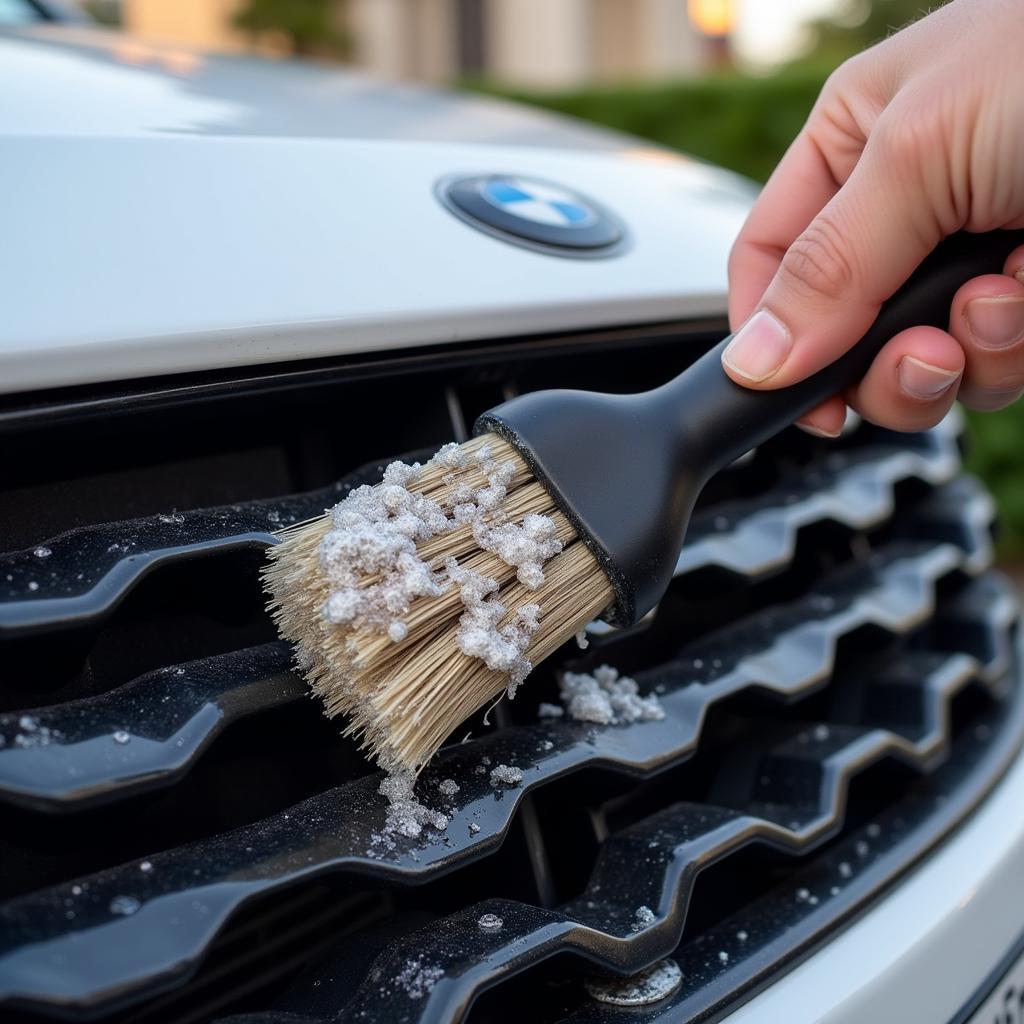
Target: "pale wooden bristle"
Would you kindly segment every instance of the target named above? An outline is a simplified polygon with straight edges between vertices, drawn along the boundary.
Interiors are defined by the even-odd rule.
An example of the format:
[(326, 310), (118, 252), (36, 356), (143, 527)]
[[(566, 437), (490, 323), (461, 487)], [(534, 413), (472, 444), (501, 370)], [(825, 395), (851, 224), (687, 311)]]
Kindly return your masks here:
[[(421, 769), (458, 724), (505, 692), (508, 676), (461, 652), (456, 639), (464, 607), (457, 586), (448, 586), (440, 596), (417, 597), (404, 616), (407, 635), (397, 643), (380, 630), (329, 623), (321, 612), (332, 588), (320, 561), (321, 544), (333, 527), (329, 514), (283, 532), (264, 571), (264, 585), (270, 595), (270, 607), (282, 636), (297, 644), (306, 659), (304, 669), (312, 690), (322, 698), (328, 716), (347, 715), (346, 733), (356, 735), (383, 766)], [(516, 451), (501, 438), (488, 434), (465, 443), (461, 450), (475, 456), (487, 445), (495, 462), (515, 466), (501, 510), (509, 522), (519, 523), (529, 514), (551, 517), (563, 550), (544, 564), (544, 583), (532, 591), (517, 580), (516, 569), (491, 552), (478, 548), (471, 526), (461, 526), (416, 544), (417, 556), (439, 570), (447, 557), (499, 582), (498, 598), (508, 610), (502, 624), (511, 622), (521, 607), (532, 604), (540, 607), (539, 625), (524, 653), (534, 667), (613, 603), (613, 592), (605, 573)], [(409, 490), (433, 499), (450, 512), (454, 486), (486, 487), (487, 471), (475, 465), (453, 473), (449, 467), (428, 463)], [(367, 574), (358, 586), (371, 586), (377, 579)]]

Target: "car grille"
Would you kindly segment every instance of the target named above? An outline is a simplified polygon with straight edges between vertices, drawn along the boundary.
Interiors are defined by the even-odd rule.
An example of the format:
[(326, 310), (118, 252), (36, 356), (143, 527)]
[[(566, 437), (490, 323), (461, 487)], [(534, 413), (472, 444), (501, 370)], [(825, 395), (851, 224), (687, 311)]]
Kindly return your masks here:
[[(959, 474), (959, 417), (923, 434), (900, 436), (860, 423), (832, 445), (791, 430), (718, 475), (701, 499), (670, 590), (654, 613), (628, 631), (594, 625), (586, 653), (569, 644), (486, 722), (478, 715), (422, 775), (418, 792), (452, 817), (445, 833), (378, 843), (385, 810), (376, 775), (307, 696), (262, 606), (257, 569), (275, 530), (315, 515), (398, 453), (436, 448), (500, 398), (545, 385), (635, 390), (676, 372), (708, 346), (718, 325), (669, 325), (280, 368), (246, 379), (209, 377), (7, 400), (0, 421), (11, 463), (0, 504), (10, 535), (0, 558), (0, 640), (7, 669), (0, 699), (0, 1013), (10, 1020), (197, 1021), (475, 1021), (694, 1020), (725, 1011), (812, 949), (911, 866), (978, 804), (1019, 750), (1024, 720), (1016, 652), (1017, 605), (1011, 586), (991, 569), (993, 504), (978, 482)], [(611, 663), (661, 699), (665, 720), (612, 727), (537, 718), (537, 702), (555, 700), (558, 670)], [(620, 1009), (593, 1001), (586, 978), (629, 976), (667, 956), (682, 967), (682, 985), (651, 1007)], [(522, 786), (495, 790), (488, 770), (501, 763), (522, 768)], [(461, 786), (451, 799), (436, 788), (447, 777)]]

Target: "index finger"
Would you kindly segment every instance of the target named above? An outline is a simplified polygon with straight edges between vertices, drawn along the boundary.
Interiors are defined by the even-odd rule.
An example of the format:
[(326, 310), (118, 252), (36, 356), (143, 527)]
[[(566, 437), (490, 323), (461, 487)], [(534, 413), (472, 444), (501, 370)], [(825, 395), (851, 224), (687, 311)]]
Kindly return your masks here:
[(828, 159), (806, 125), (793, 142), (765, 185), (736, 240), (729, 257), (729, 316), (731, 328), (735, 330), (752, 312), (774, 276), (787, 249), (838, 191), (842, 184), (835, 175)]

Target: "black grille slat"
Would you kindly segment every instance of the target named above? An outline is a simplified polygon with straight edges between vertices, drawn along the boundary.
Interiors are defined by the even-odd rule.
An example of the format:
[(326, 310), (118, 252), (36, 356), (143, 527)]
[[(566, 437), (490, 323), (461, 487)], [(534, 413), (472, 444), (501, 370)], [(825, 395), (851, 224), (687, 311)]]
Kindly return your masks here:
[[(839, 574), (834, 606), (826, 610), (819, 597), (804, 599), (789, 631), (777, 636), (783, 614), (773, 609), (736, 628), (735, 647), (753, 649), (735, 668), (718, 679), (695, 682), (691, 658), (672, 668), (638, 675), (643, 685), (673, 684), (663, 698), (666, 720), (604, 730), (575, 723), (545, 723), (504, 731), (443, 753), (426, 775), (425, 786), (446, 775), (479, 783), (464, 785), (448, 829), (450, 846), (434, 841), (400, 841), (395, 852), (373, 846), (371, 837), (382, 829), (383, 808), (372, 776), (309, 799), (288, 811), (251, 827), (149, 857), (153, 870), (142, 875), (137, 862), (91, 877), (86, 896), (74, 897), (70, 883), (16, 900), (0, 909), (6, 954), (0, 957), (0, 994), (15, 999), (25, 978), (34, 977), (33, 962), (70, 954), (84, 943), (97, 952), (80, 972), (70, 959), (63, 991), (20, 991), (25, 1002), (101, 1005), (116, 990), (119, 994), (178, 973), (200, 956), (232, 912), (248, 900), (318, 874), (344, 869), (399, 881), (425, 878), (484, 855), (502, 839), (521, 797), (537, 786), (588, 765), (600, 764), (644, 775), (678, 761), (695, 748), (707, 705), (750, 687), (773, 690), (788, 698), (819, 688), (828, 680), (838, 637), (869, 625), (903, 636), (923, 623), (933, 610), (937, 581), (963, 569), (972, 554), (951, 544), (895, 548), (872, 569)], [(496, 763), (514, 761), (535, 750), (522, 787), (496, 796), (484, 776), (473, 774), (484, 755)], [(128, 917), (111, 913), (110, 903), (124, 894), (140, 900), (142, 908)], [(103, 943), (87, 941), (93, 929), (104, 929)], [(66, 918), (69, 898), (74, 906), (74, 920)], [(480, 825), (479, 835), (469, 834), (470, 822)], [(31, 946), (20, 945), (30, 935), (36, 939)], [(111, 928), (123, 936), (112, 942)]]
[(305, 697), (305, 685), (291, 670), (291, 650), (282, 641), (254, 648), (157, 670), (112, 691), (93, 697), (49, 707), (0, 715), (0, 799), (42, 810), (73, 810), (114, 799), (121, 799), (170, 783), (184, 773), (224, 728), (248, 714), (269, 711)]
[[(318, 516), (360, 484), (378, 481), (387, 463), (376, 461), (360, 467), (335, 484), (309, 492), (212, 508), (168, 513), (135, 520), (80, 527), (24, 551), (0, 553), (0, 635), (12, 636), (44, 629), (61, 629), (98, 622), (109, 616), (142, 580), (163, 567), (246, 550), (261, 550), (274, 543), (276, 531)], [(430, 450), (409, 453), (406, 458), (429, 458)]]
[(915, 448), (905, 442), (887, 444), (880, 438), (877, 444), (831, 454), (821, 466), (794, 472), (763, 495), (699, 510), (693, 518), (676, 568), (675, 577), (716, 566), (751, 580), (791, 561), (800, 529), (827, 521), (837, 522), (855, 531), (875, 527), (893, 515), (896, 485), (914, 478), (935, 486), (951, 480), (959, 468), (956, 416), (915, 437)]

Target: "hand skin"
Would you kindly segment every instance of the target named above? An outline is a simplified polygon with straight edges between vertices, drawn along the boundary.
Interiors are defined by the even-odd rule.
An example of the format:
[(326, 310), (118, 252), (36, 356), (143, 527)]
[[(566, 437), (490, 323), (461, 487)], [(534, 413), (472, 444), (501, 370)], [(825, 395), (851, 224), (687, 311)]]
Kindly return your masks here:
[[(880, 307), (943, 237), (961, 229), (980, 231), (1024, 226), (1024, 2), (1020, 0), (956, 0), (852, 59), (830, 76), (807, 122), (766, 184), (730, 253), (730, 324), (740, 330), (722, 357), (726, 372), (737, 382), (758, 390), (788, 386), (815, 372), (850, 348), (872, 323)], [(1000, 275), (983, 275), (964, 284), (953, 299), (948, 332), (922, 325), (903, 331), (886, 344), (859, 385), (817, 407), (799, 421), (805, 430), (828, 437), (839, 435), (848, 403), (870, 421), (895, 430), (921, 430), (941, 420), (956, 398), (976, 409), (999, 409), (1024, 393), (1024, 249), (1010, 254)]]

